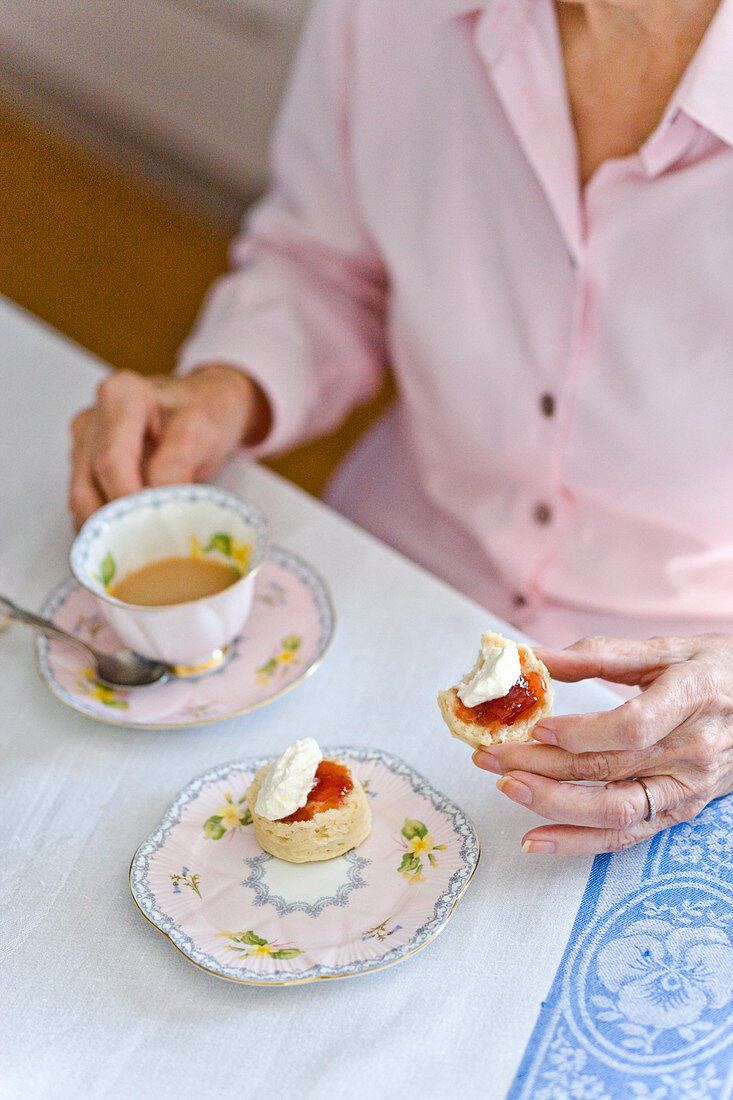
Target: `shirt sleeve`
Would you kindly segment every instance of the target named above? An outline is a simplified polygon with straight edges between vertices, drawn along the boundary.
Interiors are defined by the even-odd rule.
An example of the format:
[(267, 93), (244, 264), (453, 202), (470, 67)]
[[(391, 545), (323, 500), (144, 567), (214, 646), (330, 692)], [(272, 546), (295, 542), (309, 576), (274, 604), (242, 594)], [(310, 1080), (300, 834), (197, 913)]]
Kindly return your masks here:
[(360, 218), (352, 173), (349, 113), (349, 70), (353, 60), (350, 27), (351, 0), (316, 0), (308, 18), (275, 131), (271, 151), (272, 183), (268, 193), (245, 218), (241, 234), (232, 246), (233, 269), (212, 286), (190, 337), (181, 349), (177, 370), (180, 374), (214, 361), (241, 367), (260, 384), (270, 400), (273, 415), (271, 432), (255, 453), (274, 453), (332, 430), (353, 406), (370, 398), (380, 385), (385, 359), (384, 334), (385, 274), (376, 250)]

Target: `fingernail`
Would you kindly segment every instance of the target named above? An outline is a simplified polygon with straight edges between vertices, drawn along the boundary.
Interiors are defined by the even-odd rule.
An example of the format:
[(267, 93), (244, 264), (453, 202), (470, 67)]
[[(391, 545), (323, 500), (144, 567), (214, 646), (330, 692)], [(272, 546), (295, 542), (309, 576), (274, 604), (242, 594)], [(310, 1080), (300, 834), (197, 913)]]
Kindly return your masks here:
[(553, 745), (557, 745), (557, 738), (554, 732), (541, 724), (539, 724), (534, 729), (533, 736), (535, 740), (544, 744)]
[(473, 760), (477, 767), (495, 774), (500, 775), (501, 771), (497, 758), (495, 755), (484, 750), (477, 750), (473, 755)]
[(531, 840), (527, 840), (522, 843), (521, 849), (523, 853), (533, 854), (552, 853), (556, 852), (556, 843), (549, 841)]
[(497, 788), (508, 797), (515, 801), (527, 805), (531, 805), (533, 798), (531, 788), (510, 776), (503, 776), (496, 784)]

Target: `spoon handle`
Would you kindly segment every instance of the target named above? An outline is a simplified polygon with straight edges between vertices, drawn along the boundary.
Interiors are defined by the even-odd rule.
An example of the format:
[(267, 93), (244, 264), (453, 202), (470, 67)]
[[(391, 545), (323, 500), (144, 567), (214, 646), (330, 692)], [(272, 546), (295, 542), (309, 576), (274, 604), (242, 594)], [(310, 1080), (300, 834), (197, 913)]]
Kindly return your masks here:
[(96, 654), (85, 642), (73, 635), (61, 629), (50, 621), (19, 607), (6, 597), (0, 594), (0, 610), (14, 620), (31, 626), (48, 637), (63, 640), (83, 650), (92, 660), (96, 660)]

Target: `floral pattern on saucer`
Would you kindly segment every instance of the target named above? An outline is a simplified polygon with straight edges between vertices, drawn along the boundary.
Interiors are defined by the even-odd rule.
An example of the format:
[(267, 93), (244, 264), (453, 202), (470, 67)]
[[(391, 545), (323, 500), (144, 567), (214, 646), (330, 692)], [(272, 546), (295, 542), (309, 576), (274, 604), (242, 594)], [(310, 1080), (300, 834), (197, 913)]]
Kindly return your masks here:
[[(335, 621), (333, 608), (323, 581), (301, 558), (281, 548), (271, 547), (257, 577), (253, 607), (242, 634), (229, 646), (223, 663), (213, 671), (195, 679), (174, 677), (162, 683), (135, 689), (113, 689), (97, 680), (82, 653), (61, 641), (36, 636), (36, 650), (39, 673), (53, 694), (78, 711), (98, 719), (120, 725), (159, 728), (189, 727), (241, 714), (271, 701), (312, 673), (332, 640)], [(114, 652), (121, 644), (100, 613), (93, 597), (70, 577), (50, 595), (40, 613), (103, 652)]]
[[(245, 813), (231, 815), (231, 827), (214, 835), (208, 823), (227, 816), (227, 807), (238, 807), (263, 758), (222, 765), (192, 781), (174, 800), (157, 829), (144, 841), (133, 858), (130, 871), (130, 891), (141, 912), (194, 964), (216, 975), (248, 984), (286, 984), (365, 973), (405, 959), (430, 942), (444, 927), (479, 863), (480, 845), (475, 828), (463, 812), (406, 763), (382, 751), (328, 746), (323, 754), (343, 759), (366, 788), (372, 811), (372, 831), (359, 848), (329, 861), (293, 865), (263, 853)], [(403, 868), (405, 856), (418, 858), (421, 873), (417, 873), (410, 858), (407, 873)]]

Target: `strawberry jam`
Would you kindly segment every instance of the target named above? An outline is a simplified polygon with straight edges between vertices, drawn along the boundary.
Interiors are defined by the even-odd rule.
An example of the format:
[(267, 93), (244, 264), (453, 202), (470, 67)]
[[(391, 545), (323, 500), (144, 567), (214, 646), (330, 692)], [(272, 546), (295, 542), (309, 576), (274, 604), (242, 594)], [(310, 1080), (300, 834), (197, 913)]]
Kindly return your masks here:
[(521, 676), (517, 683), (512, 686), (507, 694), (499, 698), (480, 703), (474, 707), (466, 707), (457, 696), (454, 704), (456, 713), (461, 720), (487, 726), (497, 723), (504, 725), (511, 725), (518, 719), (526, 715), (545, 696), (546, 684), (541, 675), (533, 669), (528, 668), (524, 654), (520, 652)]
[(316, 772), (314, 784), (310, 791), (305, 805), (281, 820), (286, 823), (310, 820), (318, 813), (338, 807), (353, 788), (353, 781), (347, 767), (336, 760), (324, 759), (319, 762)]

